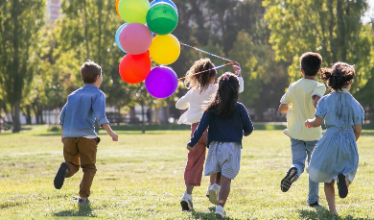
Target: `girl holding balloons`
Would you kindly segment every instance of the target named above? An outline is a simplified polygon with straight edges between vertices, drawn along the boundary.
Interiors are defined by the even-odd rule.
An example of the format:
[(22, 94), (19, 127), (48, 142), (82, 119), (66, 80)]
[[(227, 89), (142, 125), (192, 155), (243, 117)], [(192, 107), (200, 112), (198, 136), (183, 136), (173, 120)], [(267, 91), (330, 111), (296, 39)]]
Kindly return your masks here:
[[(219, 85), (214, 83), (217, 72), (213, 63), (207, 58), (203, 59), (197, 60), (186, 74), (185, 86), (190, 90), (176, 102), (176, 108), (182, 110), (188, 109), (178, 120), (178, 124), (191, 124), (191, 137), (197, 128), (200, 120), (203, 114), (203, 111), (211, 99), (211, 96), (217, 92)], [(200, 186), (203, 168), (205, 159), (207, 132), (206, 130), (203, 135), (192, 151), (189, 151), (188, 158), (184, 174), (184, 177), (186, 188), (180, 203), (183, 210), (189, 211), (193, 209), (192, 192), (195, 186)], [(206, 195), (212, 203), (217, 205), (218, 201), (218, 194), (220, 189), (219, 185), (215, 184), (216, 180), (216, 176), (215, 174), (210, 177), (210, 183)], [(244, 92), (243, 79), (241, 76), (239, 64), (235, 62), (233, 66), (234, 71), (238, 74), (240, 87), (239, 92)]]

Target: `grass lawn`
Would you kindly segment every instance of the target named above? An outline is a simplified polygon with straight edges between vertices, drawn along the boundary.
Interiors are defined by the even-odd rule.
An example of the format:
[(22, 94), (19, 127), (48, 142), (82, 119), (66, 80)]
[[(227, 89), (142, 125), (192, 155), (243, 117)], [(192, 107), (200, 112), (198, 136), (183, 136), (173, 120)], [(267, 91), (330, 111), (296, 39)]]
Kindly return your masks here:
[[(142, 134), (138, 131), (119, 130), (119, 142), (112, 142), (102, 129), (99, 134), (103, 141), (99, 144), (97, 158), (97, 172), (92, 186), (91, 203), (89, 207), (79, 207), (77, 203), (79, 184), (82, 174), (81, 170), (73, 177), (65, 180), (62, 190), (56, 190), (53, 185), (53, 178), (62, 160), (62, 146), (59, 133), (47, 132), (47, 126), (32, 126), (30, 130), (24, 131), (18, 134), (12, 134), (8, 131), (0, 135), (0, 219), (53, 219), (57, 218), (72, 219), (214, 219), (214, 207), (205, 196), (208, 177), (203, 178), (202, 187), (196, 187), (193, 196), (195, 212), (182, 212), (179, 203), (185, 189), (183, 176), (187, 155), (186, 144), (190, 135), (188, 130), (152, 130)], [(228, 219), (374, 219), (374, 130), (364, 130), (358, 144), (360, 156), (360, 164), (355, 180), (349, 189), (349, 196), (345, 199), (336, 198), (339, 217), (334, 217), (329, 214), (322, 183), (320, 186), (320, 201), (324, 208), (317, 209), (311, 208), (307, 205), (308, 175), (304, 173), (287, 193), (282, 193), (279, 184), (291, 164), (290, 141), (280, 130), (255, 130), (251, 136), (244, 138), (243, 144), (241, 168), (238, 176), (232, 183), (231, 192), (225, 208)]]

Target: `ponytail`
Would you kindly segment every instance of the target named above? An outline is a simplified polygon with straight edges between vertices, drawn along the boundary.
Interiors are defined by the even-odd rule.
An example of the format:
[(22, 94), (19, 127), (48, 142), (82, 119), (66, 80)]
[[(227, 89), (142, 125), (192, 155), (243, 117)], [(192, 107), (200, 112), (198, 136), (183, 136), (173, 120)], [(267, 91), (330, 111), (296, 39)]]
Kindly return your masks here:
[(348, 84), (354, 79), (355, 73), (353, 66), (343, 62), (337, 62), (330, 68), (322, 68), (321, 71), (321, 79), (325, 81), (328, 87), (332, 90), (341, 90), (344, 86)]

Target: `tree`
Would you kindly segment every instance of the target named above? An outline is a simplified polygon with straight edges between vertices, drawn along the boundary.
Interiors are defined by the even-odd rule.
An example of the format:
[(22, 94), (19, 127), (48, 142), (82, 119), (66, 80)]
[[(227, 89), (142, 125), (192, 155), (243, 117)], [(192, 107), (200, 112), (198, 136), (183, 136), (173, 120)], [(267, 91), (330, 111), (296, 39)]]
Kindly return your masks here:
[(358, 88), (362, 86), (366, 83), (373, 66), (370, 62), (371, 58), (371, 42), (370, 29), (360, 21), (361, 16), (367, 8), (367, 3), (363, 0), (350, 1), (338, 0), (325, 1), (321, 0), (291, 1), (275, 0), (267, 0), (262, 3), (268, 10), (264, 18), (270, 23), (269, 28), (271, 31), (270, 43), (271, 42), (276, 55), (276, 60), (281, 60), (292, 63), (288, 69), (290, 82), (300, 77), (299, 58), (302, 53), (309, 51), (315, 51), (321, 54), (323, 58), (323, 66), (328, 66), (333, 62), (341, 61), (356, 65), (356, 72), (363, 73), (358, 75), (351, 91), (354, 95)]
[(0, 83), (3, 91), (4, 101), (11, 105), (11, 109), (13, 124), (13, 132), (17, 132), (21, 130), (20, 117), (19, 119), (21, 99), (28, 94), (23, 94), (24, 87), (31, 83), (35, 72), (35, 66), (32, 58), (36, 55), (33, 51), (39, 35), (39, 31), (43, 25), (44, 21), (45, 1), (41, 0), (36, 1), (34, 0), (27, 1), (11, 0), (9, 1), (1, 1), (0, 4), (0, 46), (0, 58), (1, 62), (0, 69)]

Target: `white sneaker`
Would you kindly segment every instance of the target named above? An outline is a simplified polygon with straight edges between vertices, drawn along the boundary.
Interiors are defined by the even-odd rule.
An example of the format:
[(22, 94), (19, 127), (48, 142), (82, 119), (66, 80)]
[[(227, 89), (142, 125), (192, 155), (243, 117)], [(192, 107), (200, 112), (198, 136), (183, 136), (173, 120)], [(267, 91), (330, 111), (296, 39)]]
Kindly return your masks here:
[(213, 204), (217, 205), (218, 204), (218, 200), (220, 189), (221, 187), (217, 184), (216, 183), (212, 185), (209, 190), (209, 201)]
[(221, 206), (217, 206), (216, 208), (215, 215), (216, 219), (223, 219), (225, 216), (226, 215), (224, 211), (223, 212), (223, 207)]
[(192, 196), (188, 194), (185, 192), (182, 198), (180, 203), (182, 208), (182, 211), (192, 211), (193, 207)]
[(211, 187), (211, 186), (210, 182), (207, 188), (206, 195), (207, 198), (209, 198), (209, 191)]

